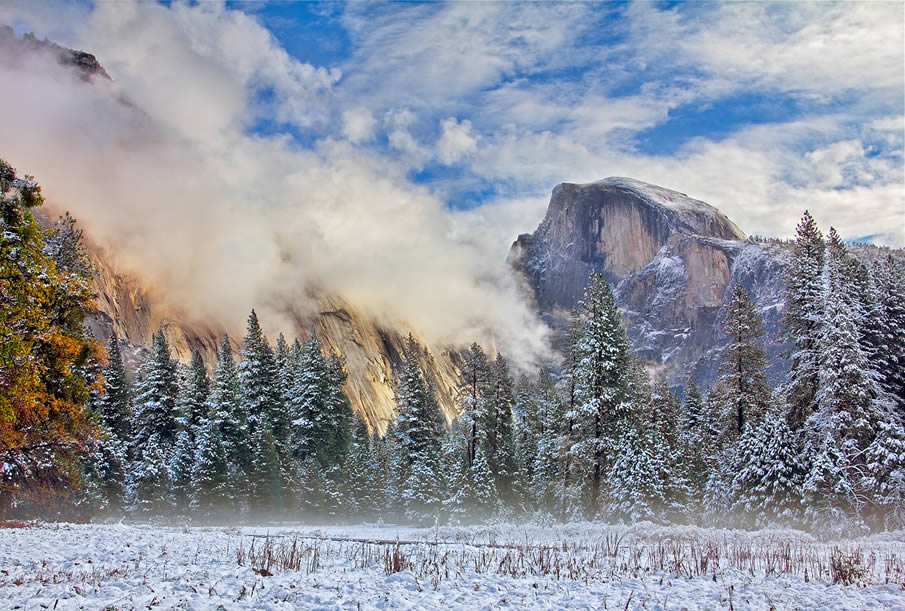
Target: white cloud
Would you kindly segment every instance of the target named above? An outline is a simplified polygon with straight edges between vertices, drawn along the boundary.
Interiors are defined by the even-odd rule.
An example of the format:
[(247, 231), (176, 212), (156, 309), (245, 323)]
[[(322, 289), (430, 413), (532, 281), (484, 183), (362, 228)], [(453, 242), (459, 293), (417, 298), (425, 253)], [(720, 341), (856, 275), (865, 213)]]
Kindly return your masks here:
[(342, 133), (351, 143), (360, 143), (372, 141), (375, 136), (377, 123), (372, 114), (368, 109), (360, 107), (346, 110), (342, 113)]
[(442, 123), (442, 133), (436, 144), (437, 156), (441, 162), (447, 165), (451, 165), (474, 153), (477, 149), (478, 137), (473, 131), (471, 122), (467, 120), (460, 122), (453, 117), (445, 119)]
[[(248, 114), (258, 102), (254, 91), (264, 88), (274, 92), (274, 105), (297, 125), (329, 119), (322, 111), (321, 96), (331, 95), (335, 73), (288, 59), (257, 21), (219, 7), (118, 2), (97, 4), (89, 19), (75, 28), (82, 48), (94, 46), (115, 82), (92, 85), (79, 81), (49, 58), (38, 65), (0, 68), (4, 83), (15, 83), (16, 94), (0, 98), (0, 112), (18, 118), (4, 129), (3, 153), (16, 167), (39, 177), (49, 201), (70, 210), (99, 241), (115, 249), (124, 268), (138, 270), (177, 303), (201, 318), (213, 318), (239, 329), (252, 305), (273, 317), (304, 306), (310, 291), (325, 291), (342, 296), (381, 318), (409, 323), (433, 342), (488, 342), (491, 328), (496, 344), (522, 365), (545, 350), (545, 331), (521, 296), (496, 249), (456, 237), (456, 215), (426, 189), (412, 184), (406, 176), (407, 165), (331, 137), (320, 139), (311, 151), (300, 148), (287, 137), (247, 134)], [(415, 113), (403, 108), (387, 114), (384, 124), (399, 137), (395, 144), (414, 156), (425, 154), (416, 140), (402, 137), (416, 123)], [(125, 96), (138, 107), (119, 102)]]

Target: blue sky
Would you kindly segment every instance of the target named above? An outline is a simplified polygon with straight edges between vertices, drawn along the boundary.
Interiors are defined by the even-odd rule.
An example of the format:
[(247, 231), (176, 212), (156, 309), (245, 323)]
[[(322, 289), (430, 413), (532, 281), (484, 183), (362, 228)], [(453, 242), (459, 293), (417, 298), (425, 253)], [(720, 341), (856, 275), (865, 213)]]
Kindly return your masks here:
[[(269, 37), (270, 43), (261, 61), (291, 62), (267, 74), (243, 75), (247, 112), (243, 126), (249, 136), (290, 137), (297, 147), (313, 150), (340, 139), (372, 154), (455, 209), (488, 208), (510, 232), (517, 217), (536, 222), (551, 188), (561, 181), (581, 182), (625, 174), (685, 192), (716, 204), (749, 232), (788, 236), (803, 208), (812, 208), (821, 222), (837, 224), (850, 239), (865, 236), (897, 245), (905, 243), (905, 199), (903, 192), (903, 29), (900, 3), (738, 3), (724, 4), (668, 2), (558, 3), (337, 3), (256, 1), (216, 3), (160, 3), (176, 22), (208, 19), (204, 27), (222, 29), (242, 16), (242, 35)], [(14, 24), (90, 49), (105, 46), (78, 28), (106, 7), (64, 1), (76, 25), (23, 9)], [(331, 75), (301, 104), (291, 99), (300, 89), (310, 89), (299, 66)]]
[[(710, 199), (751, 231), (787, 236), (804, 207), (835, 201), (820, 219), (837, 225), (853, 239), (863, 230), (846, 226), (843, 202), (849, 194), (853, 206), (877, 186), (888, 225), (870, 233), (881, 240), (905, 222), (902, 182), (903, 111), (901, 32), (901, 6), (820, 3), (812, 6), (753, 3), (729, 6), (700, 3), (634, 3), (506, 5), (500, 3), (356, 5), (281, 2), (226, 4), (252, 14), (296, 60), (341, 71), (336, 87), (341, 99), (331, 120), (294, 133), (303, 147), (344, 128), (341, 109), (366, 116), (359, 144), (404, 164), (412, 182), (432, 188), (452, 207), (469, 208), (508, 199), (542, 197), (559, 181), (585, 181), (623, 172)], [(682, 161), (688, 160), (688, 173), (695, 173), (699, 148), (722, 145), (777, 159), (768, 176), (749, 176), (737, 167), (724, 180), (759, 183), (760, 196), (746, 191), (744, 184), (700, 187), (702, 179), (683, 176)], [(502, 161), (520, 141), (529, 145), (535, 156), (521, 164)], [(763, 197), (788, 198), (794, 201), (778, 220)], [(401, 111), (412, 113), (403, 126), (386, 118)], [(901, 233), (888, 239), (901, 244)]]
[(515, 236), (536, 229), (555, 185), (624, 175), (680, 191), (717, 206), (749, 234), (789, 236), (806, 208), (826, 231), (832, 224), (847, 238), (905, 247), (905, 27), (901, 2), (567, 3), (563, 2), (319, 3), (8, 0), (0, 3), (0, 22), (95, 54), (114, 80), (88, 86), (52, 62), (24, 68), (0, 62), (0, 79), (15, 84), (15, 95), (0, 96), (0, 112), (7, 116), (1, 153), (16, 166), (39, 177), (49, 200), (72, 211), (93, 238), (114, 248), (123, 267), (143, 270), (191, 309), (221, 320), (242, 321), (250, 304), (293, 304), (325, 289), (382, 315), (389, 311), (435, 339), (473, 341), (483, 329), (494, 329), (494, 340), (530, 355), (543, 351), (543, 333), (503, 261)]

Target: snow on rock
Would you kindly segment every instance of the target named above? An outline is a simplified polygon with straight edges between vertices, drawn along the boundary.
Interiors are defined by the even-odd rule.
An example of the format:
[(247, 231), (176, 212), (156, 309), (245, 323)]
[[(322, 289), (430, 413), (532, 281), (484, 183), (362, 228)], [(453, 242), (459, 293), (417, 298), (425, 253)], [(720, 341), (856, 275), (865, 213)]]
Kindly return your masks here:
[[(387, 526), (324, 527), (284, 526), (229, 528), (193, 528), (138, 525), (53, 525), (0, 531), (0, 608), (20, 609), (135, 608), (383, 609), (484, 609), (502, 607), (542, 609), (668, 609), (717, 609), (730, 607), (741, 609), (790, 608), (850, 609), (857, 608), (902, 608), (905, 603), (905, 535), (874, 535), (867, 539), (825, 543), (795, 531), (740, 532), (647, 524), (631, 527), (579, 524), (551, 527), (514, 525), (484, 527), (416, 529)], [(297, 567), (260, 569), (264, 550), (286, 558), (294, 545)], [(833, 558), (856, 559), (855, 577), (832, 570)], [(790, 558), (789, 569), (769, 558)]]

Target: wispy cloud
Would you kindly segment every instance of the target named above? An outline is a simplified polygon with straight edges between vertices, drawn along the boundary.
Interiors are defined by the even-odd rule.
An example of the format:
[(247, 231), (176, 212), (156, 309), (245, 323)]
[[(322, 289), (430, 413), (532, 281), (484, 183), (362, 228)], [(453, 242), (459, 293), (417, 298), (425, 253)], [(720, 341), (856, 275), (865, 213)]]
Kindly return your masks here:
[[(52, 70), (2, 74), (18, 94), (0, 97), (0, 111), (17, 118), (4, 132), (3, 155), (41, 178), (51, 194), (73, 209), (101, 238), (118, 244), (126, 261), (155, 270), (159, 282), (191, 296), (212, 315), (240, 320), (250, 304), (299, 302), (311, 287), (325, 288), (423, 327), (435, 339), (463, 340), (495, 328), (503, 347), (529, 358), (543, 349), (543, 336), (502, 265), (507, 246), (518, 233), (535, 229), (553, 185), (623, 174), (670, 187), (715, 204), (750, 233), (788, 235), (805, 207), (849, 236), (882, 235), (889, 244), (905, 245), (903, 18), (900, 5), (877, 3), (688, 3), (667, 9), (645, 1), (627, 5), (570, 3), (345, 4), (318, 16), (346, 34), (345, 53), (325, 65), (286, 50), (297, 49), (290, 21), (270, 31), (266, 5), (248, 13), (215, 3), (161, 5), (127, 0), (113, 3), (2, 3), (0, 19), (96, 53), (115, 80), (112, 93), (68, 81)], [(134, 100), (144, 115), (115, 102), (112, 94)]]

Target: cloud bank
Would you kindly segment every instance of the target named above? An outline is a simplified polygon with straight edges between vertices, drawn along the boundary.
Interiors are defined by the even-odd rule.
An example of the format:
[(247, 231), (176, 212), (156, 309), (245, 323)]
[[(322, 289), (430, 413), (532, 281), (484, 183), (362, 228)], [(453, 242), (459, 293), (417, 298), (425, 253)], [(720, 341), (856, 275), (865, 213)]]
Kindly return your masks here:
[(1, 155), (41, 179), (50, 198), (69, 208), (101, 240), (115, 246), (124, 264), (141, 269), (197, 313), (235, 325), (250, 307), (303, 307), (312, 292), (333, 292), (382, 316), (409, 323), (435, 342), (487, 341), (489, 329), (501, 349), (525, 363), (544, 351), (544, 333), (503, 265), (506, 250), (516, 234), (535, 229), (554, 185), (622, 174), (682, 191), (716, 205), (749, 233), (790, 236), (803, 209), (810, 209), (824, 228), (834, 223), (849, 238), (871, 235), (891, 246), (905, 246), (905, 58), (902, 7), (887, 3), (687, 4), (664, 9), (656, 4), (511, 3), (294, 5), (340, 34), (316, 61), (290, 51), (305, 34), (266, 3), (171, 5), (126, 0), (93, 4), (8, 2), (0, 5), (0, 21), (96, 54), (115, 81), (86, 86), (52, 64), (0, 68), (15, 94), (0, 96), (0, 110), (7, 118)]

